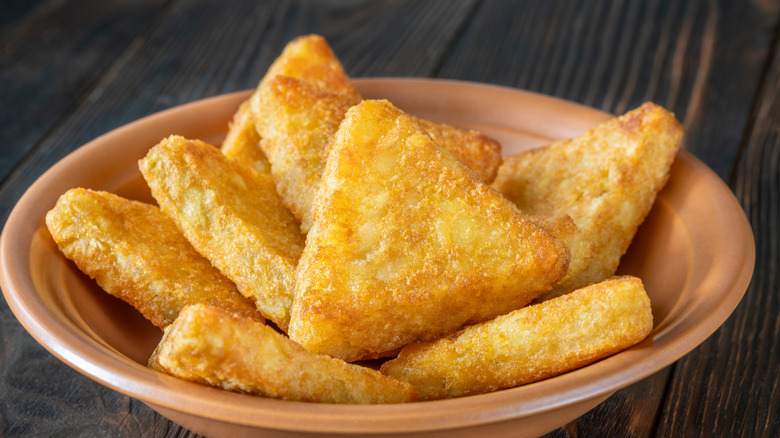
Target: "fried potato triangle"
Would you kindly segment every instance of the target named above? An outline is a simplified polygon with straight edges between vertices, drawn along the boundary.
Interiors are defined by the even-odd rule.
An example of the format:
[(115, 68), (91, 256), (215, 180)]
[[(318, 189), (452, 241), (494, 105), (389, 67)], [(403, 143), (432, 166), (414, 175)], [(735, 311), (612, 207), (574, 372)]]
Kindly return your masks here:
[(562, 293), (608, 278), (616, 272), (620, 260), (654, 203), (657, 194), (665, 184), (682, 140), (683, 128), (671, 113), (656, 104), (647, 103), (638, 108), (604, 123), (575, 138), (556, 142), (541, 148), (504, 158), (497, 177), (492, 186), (517, 205), (521, 211), (532, 215), (549, 216), (570, 216), (579, 229), (571, 240), (590, 242), (593, 248), (585, 262), (572, 261), (573, 265), (584, 265), (580, 272), (557, 287), (553, 294)]
[(649, 298), (640, 279), (622, 275), (543, 302), (525, 307), (487, 322), (471, 326), (454, 335), (430, 342), (411, 344), (402, 350), (397, 358), (384, 363), (380, 369), (384, 374), (407, 381), (415, 386), (423, 400), (449, 398), (483, 393), (516, 386), (551, 377), (583, 366), (630, 347), (644, 339), (652, 331), (653, 321)]
[(188, 305), (201, 303), (222, 308), (231, 312), (263, 321), (253, 302), (240, 294), (233, 283), (223, 275), (191, 246), (173, 220), (153, 205), (123, 198), (114, 194), (75, 187), (59, 198), (54, 208), (46, 214), (46, 224), (60, 250), (108, 293), (130, 304), (155, 325), (162, 328), (172, 323), (182, 309)]
[[(271, 174), (271, 164), (266, 152), (274, 162), (275, 176), (285, 204), (295, 213), (297, 220), (305, 222), (304, 231), (309, 229), (309, 219), (308, 211), (323, 168), (326, 145), (341, 120), (346, 109), (360, 101), (360, 96), (324, 38), (315, 34), (299, 37), (288, 43), (282, 53), (272, 64), (260, 82), (253, 96), (241, 103), (229, 126), (227, 135), (221, 146), (222, 153), (261, 173)], [(282, 114), (275, 114), (269, 118), (266, 109), (268, 102), (259, 102), (261, 92), (268, 87), (264, 84), (278, 77), (288, 78), (315, 92), (312, 96), (303, 96), (292, 97), (299, 107)], [(323, 126), (316, 131), (325, 131), (324, 135), (315, 132), (309, 143), (301, 143), (300, 137), (308, 137), (307, 130), (316, 125), (319, 120)], [(310, 116), (305, 109), (322, 94), (329, 95), (328, 101), (318, 104)], [(309, 119), (309, 123), (297, 124), (286, 117), (295, 118), (297, 110)], [(261, 146), (261, 131), (270, 138), (265, 147)], [(335, 104), (336, 110), (328, 110), (330, 104)], [(286, 109), (284, 104), (271, 109)], [(270, 124), (269, 131), (262, 128)], [(289, 137), (278, 137), (289, 133)], [(256, 108), (251, 108), (254, 100)]]
[(399, 403), (417, 400), (416, 391), (408, 383), (387, 377), (375, 370), (310, 352), (271, 328), (248, 318), (206, 305), (194, 305), (184, 309), (174, 323), (167, 328), (161, 341), (149, 360), (149, 367), (180, 378), (230, 390), (281, 399), (310, 402), (363, 404), (372, 403)]
[(152, 148), (139, 163), (139, 167), (162, 211), (172, 217), (192, 245), (226, 276), (234, 282), (240, 293), (253, 300), (264, 316), (286, 331), (293, 296), (294, 273), (304, 242), (294, 218), (284, 206), (275, 190), (271, 177), (251, 170), (240, 163), (226, 158), (217, 148), (197, 140), (191, 140), (178, 136), (169, 136)]
[(289, 330), (290, 337), (312, 351), (350, 361), (381, 356), (412, 341), (435, 338), (467, 324), (482, 321), (523, 306), (539, 294), (553, 287), (565, 273), (568, 262), (567, 248), (523, 216), (509, 201), (483, 183), (479, 176), (426, 135), (416, 121), (386, 101), (367, 100), (349, 110), (334, 139), (321, 184), (313, 205), (313, 225), (296, 272), (296, 289)]

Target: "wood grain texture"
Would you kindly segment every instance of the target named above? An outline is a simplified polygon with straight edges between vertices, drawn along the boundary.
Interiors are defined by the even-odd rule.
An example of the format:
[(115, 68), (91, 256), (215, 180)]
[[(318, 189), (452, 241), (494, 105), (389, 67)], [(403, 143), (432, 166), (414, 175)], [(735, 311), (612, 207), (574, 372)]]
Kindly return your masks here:
[(675, 112), (686, 128), (686, 146), (725, 179), (731, 170), (754, 97), (754, 86), (761, 74), (766, 51), (775, 29), (778, 2), (734, 2), (653, 0), (644, 2), (616, 0), (599, 0), (590, 2), (513, 2), (487, 1), (481, 3), (474, 16), (454, 45), (451, 55), (443, 61), (438, 76), (501, 84), (552, 95), (618, 114), (651, 100)]
[[(0, 32), (0, 225), (25, 189), (45, 170), (71, 151), (99, 135), (145, 115), (200, 98), (253, 87), (288, 40), (305, 33), (325, 35), (351, 76), (427, 76), (493, 83), (545, 93), (619, 114), (649, 99), (674, 110), (687, 129), (686, 147), (729, 182), (748, 214), (756, 236), (758, 253), (755, 278), (738, 310), (713, 337), (676, 364), (617, 393), (589, 413), (548, 436), (779, 436), (780, 356), (775, 340), (780, 333), (780, 305), (777, 297), (780, 149), (778, 112), (780, 0), (727, 1), (595, 0), (591, 2), (527, 1), (295, 0), (254, 1), (164, 0), (101, 2), (94, 0), (41, 0), (3, 4)], [(0, 304), (0, 436), (196, 436), (140, 403), (104, 387), (71, 370), (37, 344), (16, 321), (4, 300)]]
[(580, 437), (635, 437), (652, 436), (661, 408), (659, 402), (663, 397), (668, 379), (673, 367), (673, 365), (633, 385), (626, 390), (618, 391), (604, 402), (578, 419), (555, 431), (544, 436), (547, 438)]
[(7, 37), (25, 25), (27, 21), (36, 15), (35, 11), (40, 11), (45, 9), (44, 5), (52, 2), (44, 0), (6, 0), (3, 4), (3, 12), (0, 16), (0, 41), (7, 41)]
[(734, 176), (732, 186), (750, 221), (757, 245), (754, 279), (740, 305), (718, 332), (696, 350), (679, 361), (672, 380), (668, 402), (660, 420), (659, 436), (685, 436), (705, 430), (713, 436), (772, 437), (780, 436), (780, 379), (780, 326), (779, 322), (780, 310), (778, 271), (780, 264), (780, 237), (777, 232), (780, 221), (780, 47), (775, 39), (774, 56), (759, 92), (760, 97), (753, 112), (744, 150)]
[(32, 16), (6, 34), (0, 42), (0, 80), (3, 84), (3, 92), (0, 96), (0, 182), (44, 138), (54, 129), (64, 116), (80, 104), (85, 94), (96, 85), (118, 57), (149, 24), (164, 5), (163, 1), (147, 0), (140, 2), (117, 2), (109, 4), (101, 1), (85, 0), (68, 3), (59, 2), (40, 5), (41, 10), (30, 11)]

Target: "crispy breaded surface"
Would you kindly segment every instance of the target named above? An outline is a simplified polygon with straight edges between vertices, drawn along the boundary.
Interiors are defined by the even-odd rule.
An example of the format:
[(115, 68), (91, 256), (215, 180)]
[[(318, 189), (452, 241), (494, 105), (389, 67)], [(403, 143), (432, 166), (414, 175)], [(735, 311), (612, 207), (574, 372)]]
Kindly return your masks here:
[[(328, 92), (304, 81), (288, 77), (278, 76), (265, 81), (253, 98), (253, 110), (257, 115), (257, 127), (263, 139), (261, 146), (270, 160), (278, 191), (290, 209), (301, 222), (301, 229), (307, 233), (311, 225), (311, 206), (322, 176), (330, 142), (347, 110), (359, 102), (349, 95)], [(486, 181), (493, 181), (500, 161), (500, 147), (498, 143), (478, 132), (416, 119), (434, 140), (478, 173)]]
[(469, 167), (478, 173), (485, 183), (490, 184), (494, 180), (501, 161), (501, 148), (498, 142), (478, 131), (459, 128), (445, 124), (432, 122), (422, 119), (416, 118), (422, 129), (431, 136), (434, 141), (449, 151), (457, 158)]
[(270, 163), (260, 147), (260, 136), (257, 131), (255, 126), (253, 114), (250, 109), (250, 101), (243, 101), (229, 126), (228, 132), (221, 146), (222, 152), (228, 157), (236, 160), (260, 173), (270, 174)]
[(683, 128), (673, 115), (658, 105), (647, 103), (636, 109), (602, 124), (573, 139), (559, 141), (544, 147), (504, 159), (493, 186), (526, 213), (545, 216), (569, 215), (580, 229), (580, 238), (593, 242), (594, 252), (588, 267), (567, 282), (560, 285), (560, 289), (571, 290), (606, 278), (614, 274), (637, 229), (651, 209), (657, 194), (667, 181), (670, 169), (681, 143)]
[[(286, 204), (300, 222), (302, 231), (306, 234), (311, 226), (311, 206), (321, 178), (329, 143), (347, 109), (361, 101), (361, 97), (326, 41), (316, 34), (297, 38), (290, 42), (268, 70), (251, 99), (256, 129), (263, 139), (261, 148), (271, 163), (271, 171), (277, 183), (277, 189)], [(494, 178), (501, 158), (500, 144), (479, 132), (422, 120), (418, 120), (426, 131), (440, 144), (473, 169), (489, 184)]]
[(276, 183), (277, 190), (287, 206), (301, 223), (301, 230), (307, 233), (311, 225), (311, 206), (322, 176), (329, 144), (348, 108), (357, 103), (356, 99), (346, 94), (330, 93), (304, 81), (284, 76), (276, 76), (264, 82), (252, 98), (252, 109), (258, 121), (256, 126), (262, 137), (261, 147), (271, 163), (271, 171)]
[(484, 184), (475, 173), (430, 139), (413, 119), (385, 101), (367, 100), (350, 109), (333, 142), (323, 179), (313, 207), (313, 223), (296, 275), (296, 290), (289, 335), (308, 349), (348, 360), (376, 357), (412, 341), (437, 337), (468, 323), (482, 321), (520, 307), (557, 283), (567, 270), (568, 254), (563, 245), (523, 216), (511, 203)]
[(280, 200), (270, 176), (257, 173), (225, 156), (216, 148), (200, 141), (171, 136), (161, 141), (139, 163), (139, 167), (161, 209), (174, 219), (192, 245), (235, 283), (242, 294), (254, 300), (259, 310), (282, 329), (286, 329), (292, 298), (295, 268), (305, 241), (293, 217)]
[[(529, 219), (549, 233), (555, 238), (560, 241), (568, 248), (570, 256), (570, 260), (566, 274), (560, 282), (565, 283), (576, 277), (581, 271), (587, 268), (594, 253), (594, 244), (589, 240), (581, 238), (581, 230), (567, 214), (561, 216), (528, 216)], [(541, 296), (548, 295), (554, 291), (549, 291)]]
[[(287, 44), (280, 55), (272, 64), (264, 76), (263, 81), (272, 79), (277, 76), (284, 76), (294, 78), (310, 84), (319, 89), (330, 93), (347, 95), (355, 102), (359, 101), (361, 97), (329, 45), (324, 38), (318, 35), (306, 35), (295, 38)], [(258, 88), (263, 86), (262, 80)]]
[(54, 208), (46, 214), (46, 224), (59, 248), (66, 256), (110, 294), (128, 302), (155, 325), (162, 328), (173, 322), (181, 309), (190, 304), (202, 303), (223, 308), (235, 313), (263, 320), (252, 302), (241, 295), (233, 284), (196, 251), (185, 238), (172, 220), (153, 205), (126, 199), (113, 194), (78, 188), (69, 190), (59, 198)]
[(421, 399), (426, 400), (478, 394), (521, 385), (557, 375), (583, 366), (632, 346), (644, 339), (652, 331), (653, 321), (649, 299), (640, 280), (635, 277), (615, 277), (551, 300), (523, 308), (485, 323), (472, 326), (453, 336), (427, 343), (411, 344), (402, 350), (399, 357), (383, 364), (381, 370), (384, 374), (409, 382), (417, 388)]
[(168, 329), (149, 361), (149, 367), (184, 379), (230, 390), (280, 399), (324, 403), (398, 403), (416, 400), (416, 392), (411, 385), (385, 376), (375, 370), (351, 364), (325, 356), (312, 353), (269, 327), (251, 320), (213, 307), (200, 305), (187, 307)]
[(361, 98), (339, 61), (323, 37), (316, 35), (307, 35), (296, 38), (286, 45), (279, 57), (273, 62), (250, 99), (251, 103), (250, 109), (254, 116), (256, 129), (263, 139), (261, 147), (271, 164), (271, 172), (276, 182), (278, 192), (286, 205), (301, 224), (301, 229), (305, 234), (311, 226), (311, 205), (322, 175), (328, 144), (349, 107), (359, 102)]

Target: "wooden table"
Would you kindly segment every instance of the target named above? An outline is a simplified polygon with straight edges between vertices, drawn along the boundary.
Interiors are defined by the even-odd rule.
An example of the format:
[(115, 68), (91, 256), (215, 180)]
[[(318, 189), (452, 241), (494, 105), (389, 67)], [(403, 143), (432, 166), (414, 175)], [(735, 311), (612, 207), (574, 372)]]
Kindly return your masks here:
[[(674, 111), (687, 130), (685, 147), (712, 168), (733, 190), (751, 222), (758, 246), (754, 279), (737, 310), (713, 336), (677, 363), (617, 393), (586, 415), (549, 435), (554, 436), (780, 436), (780, 310), (778, 269), (780, 206), (780, 4), (777, 0), (733, 1), (452, 1), (334, 1), (82, 0), (4, 1), (0, 24), (0, 225), (23, 192), (42, 172), (71, 151), (99, 135), (142, 116), (186, 102), (254, 86), (286, 42), (298, 35), (316, 32), (326, 37), (352, 77), (403, 76), (449, 78), (498, 84), (552, 95), (619, 114), (649, 99)], [(0, 300), (0, 436), (191, 436), (189, 432), (137, 401), (112, 391), (73, 371), (39, 346), (17, 322), (4, 300)]]

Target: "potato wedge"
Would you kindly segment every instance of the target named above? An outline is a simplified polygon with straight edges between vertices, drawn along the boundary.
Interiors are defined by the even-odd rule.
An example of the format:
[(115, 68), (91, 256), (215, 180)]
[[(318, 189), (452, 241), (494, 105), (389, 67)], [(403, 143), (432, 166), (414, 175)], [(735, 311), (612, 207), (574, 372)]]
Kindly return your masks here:
[(322, 182), (313, 206), (313, 223), (296, 275), (296, 292), (289, 333), (290, 337), (311, 350), (350, 361), (380, 356), (415, 340), (430, 339), (455, 330), (463, 324), (483, 321), (523, 306), (554, 285), (564, 276), (568, 262), (567, 248), (521, 214), (511, 203), (483, 183), (476, 173), (434, 142), (419, 126), (416, 121), (386, 101), (367, 100), (349, 110), (333, 142)]
[(46, 214), (46, 224), (60, 250), (108, 293), (129, 303), (156, 326), (162, 328), (172, 323), (182, 309), (187, 305), (202, 303), (223, 308), (231, 312), (264, 321), (253, 302), (243, 297), (232, 283), (195, 250), (170, 218), (153, 205), (131, 200), (109, 193), (80, 188), (68, 190), (59, 198), (54, 208)]
[(197, 140), (189, 140), (179, 136), (170, 136), (154, 146), (139, 163), (141, 171), (161, 209), (174, 219), (192, 245), (237, 286), (240, 293), (253, 300), (262, 314), (286, 331), (294, 286), (294, 272), (305, 241), (294, 218), (281, 202), (270, 176), (257, 173), (223, 155), (217, 148)]
[(149, 361), (149, 367), (180, 378), (230, 390), (280, 399), (310, 402), (363, 404), (372, 403), (400, 403), (416, 400), (416, 392), (411, 385), (385, 376), (375, 370), (312, 353), (271, 328), (250, 319), (209, 306), (197, 305), (186, 308), (171, 326), (165, 330), (164, 336)]
[(521, 385), (554, 376), (578, 368), (625, 349), (642, 341), (652, 331), (653, 321), (649, 299), (639, 278), (626, 276), (612, 278), (547, 301), (520, 309), (487, 322), (469, 327), (458, 334), (431, 342), (412, 344), (404, 348), (397, 358), (384, 363), (381, 368), (383, 374), (411, 383), (417, 389), (421, 399), (428, 400), (478, 394)]

